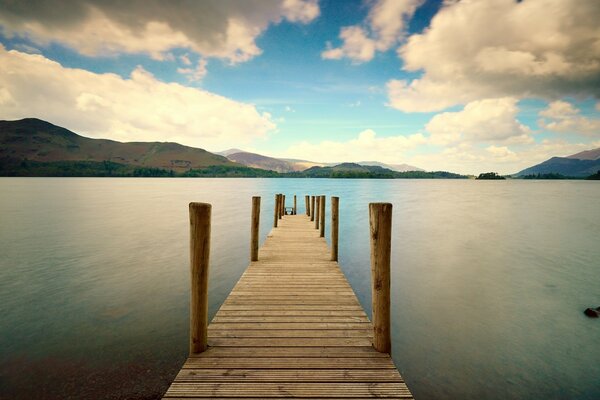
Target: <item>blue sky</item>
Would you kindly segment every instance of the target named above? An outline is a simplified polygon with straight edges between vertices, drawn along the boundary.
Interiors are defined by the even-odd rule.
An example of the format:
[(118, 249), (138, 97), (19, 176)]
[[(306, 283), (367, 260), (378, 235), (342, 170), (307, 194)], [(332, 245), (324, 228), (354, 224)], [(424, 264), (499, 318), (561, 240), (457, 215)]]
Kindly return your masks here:
[(471, 2), (402, 0), (342, 1), (286, 0), (256, 1), (214, 1), (189, 3), (133, 2), (122, 7), (104, 1), (60, 2), (34, 2), (28, 8), (0, 0), (0, 119), (38, 117), (88, 136), (127, 141), (175, 141), (213, 151), (234, 147), (274, 156), (307, 159), (320, 162), (375, 160), (390, 163), (408, 163), (425, 169), (475, 173), (491, 170), (509, 174), (555, 155), (565, 155), (600, 146), (600, 29), (600, 6), (593, 0), (544, 0), (532, 1), (492, 0)]

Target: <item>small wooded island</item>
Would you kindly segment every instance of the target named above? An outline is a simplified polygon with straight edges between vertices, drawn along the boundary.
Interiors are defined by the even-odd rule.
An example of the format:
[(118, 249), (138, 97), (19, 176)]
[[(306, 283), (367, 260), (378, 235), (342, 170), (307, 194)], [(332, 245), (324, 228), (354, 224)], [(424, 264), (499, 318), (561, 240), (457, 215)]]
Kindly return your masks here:
[(475, 179), (480, 180), (502, 180), (507, 179), (495, 172), (489, 172), (487, 173), (480, 173), (479, 176)]

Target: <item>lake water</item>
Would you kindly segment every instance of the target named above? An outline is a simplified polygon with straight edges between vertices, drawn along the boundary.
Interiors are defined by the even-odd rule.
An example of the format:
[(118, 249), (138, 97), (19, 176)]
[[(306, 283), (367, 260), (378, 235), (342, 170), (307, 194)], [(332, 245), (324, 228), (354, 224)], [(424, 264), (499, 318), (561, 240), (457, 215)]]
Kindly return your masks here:
[(358, 180), (300, 179), (256, 179), (0, 178), (0, 398), (43, 399), (143, 399), (160, 398), (187, 355), (188, 327), (188, 202), (197, 201), (213, 203), (209, 309), (212, 317), (248, 264), (251, 196), (262, 195), (261, 242), (271, 228), (274, 192), (298, 195), (299, 212), (304, 212), (304, 193), (340, 196), (340, 264), (364, 307), (370, 314), (370, 288), (368, 202), (386, 201), (394, 204), (393, 224), (392, 279), (393, 359), (417, 399), (600, 399), (600, 321), (583, 316), (585, 307), (600, 306), (600, 183), (586, 181)]

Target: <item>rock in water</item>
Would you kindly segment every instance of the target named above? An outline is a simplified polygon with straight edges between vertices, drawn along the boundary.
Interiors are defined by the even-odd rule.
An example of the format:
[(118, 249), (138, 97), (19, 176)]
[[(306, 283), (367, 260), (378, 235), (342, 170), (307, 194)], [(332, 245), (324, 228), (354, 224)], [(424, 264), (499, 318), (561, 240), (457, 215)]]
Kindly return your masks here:
[(598, 307), (594, 309), (593, 308), (589, 308), (585, 309), (584, 314), (589, 317), (592, 318), (596, 318), (600, 317), (600, 307)]

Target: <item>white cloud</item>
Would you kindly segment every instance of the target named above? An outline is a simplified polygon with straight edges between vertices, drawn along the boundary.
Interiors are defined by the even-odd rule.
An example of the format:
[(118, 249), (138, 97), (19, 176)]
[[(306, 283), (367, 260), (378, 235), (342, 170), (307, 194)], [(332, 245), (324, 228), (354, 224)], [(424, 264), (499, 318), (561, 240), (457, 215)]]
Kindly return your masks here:
[(193, 65), (189, 57), (189, 54), (186, 53), (186, 54), (180, 56), (179, 58), (182, 63), (187, 66)]
[(18, 2), (0, 2), (0, 23), (5, 34), (26, 36), (39, 46), (53, 42), (64, 44), (87, 56), (111, 55), (121, 53), (146, 53), (159, 60), (164, 59), (169, 50), (176, 48), (187, 48), (204, 56), (224, 59), (233, 63), (246, 61), (262, 53), (254, 40), (272, 23), (278, 23), (285, 19), (292, 22), (307, 23), (316, 18), (320, 12), (317, 0), (208, 0), (189, 2), (179, 6), (172, 3), (157, 0), (118, 2), (95, 0), (72, 2), (64, 1), (40, 1), (33, 4)]
[(339, 36), (342, 42), (341, 47), (334, 48), (331, 43), (327, 42), (327, 49), (321, 53), (323, 59), (340, 59), (346, 57), (356, 62), (371, 61), (377, 51), (383, 52), (388, 50), (402, 39), (406, 22), (414, 13), (417, 7), (421, 4), (423, 0), (377, 0), (371, 9), (363, 26), (348, 26), (341, 29)]
[(177, 72), (186, 76), (187, 76), (188, 80), (192, 82), (198, 81), (202, 80), (207, 73), (207, 60), (201, 58), (195, 68), (177, 68)]
[(539, 120), (538, 123), (542, 128), (552, 131), (559, 132), (566, 132), (587, 135), (595, 134), (600, 136), (600, 118), (588, 118), (580, 115), (580, 110), (575, 107), (569, 102), (559, 100), (550, 103), (548, 107), (538, 114), (542, 117), (546, 117)]
[(99, 137), (125, 141), (173, 141), (192, 146), (213, 149), (244, 145), (257, 138), (264, 137), (276, 128), (269, 113), (261, 113), (252, 105), (241, 103), (206, 91), (177, 84), (161, 82), (139, 66), (127, 79), (114, 74), (98, 74), (79, 69), (67, 68), (42, 56), (22, 53), (14, 50), (6, 51), (0, 44), (0, 119), (17, 119), (27, 117), (37, 117), (68, 128), (91, 137)]
[(359, 133), (357, 137), (346, 141), (339, 141), (327, 140), (316, 143), (312, 143), (305, 141), (293, 144), (285, 151), (284, 156), (290, 158), (295, 158), (313, 160), (323, 162), (354, 162), (368, 160), (374, 160), (391, 163), (397, 163), (402, 162), (403, 153), (413, 149), (426, 142), (425, 137), (419, 133), (408, 136), (401, 135), (386, 137), (377, 137), (375, 131), (368, 129)]
[(528, 145), (520, 145), (515, 148), (508, 146), (484, 146), (466, 143), (451, 147), (447, 147), (438, 152), (419, 154), (407, 158), (404, 162), (431, 170), (442, 170), (475, 175), (484, 172), (497, 172), (501, 174), (512, 174), (526, 168), (542, 162), (554, 156), (567, 156), (585, 150), (600, 146), (600, 143), (570, 143), (563, 140), (543, 140), (542, 142)]
[(430, 142), (434, 144), (443, 145), (460, 143), (495, 142), (525, 143), (534, 141), (530, 136), (530, 130), (517, 120), (518, 111), (517, 100), (513, 98), (501, 98), (497, 99), (487, 99), (468, 103), (461, 112), (445, 112), (434, 116), (426, 125), (426, 129), (430, 134)]
[(283, 0), (282, 7), (283, 14), (285, 18), (292, 22), (300, 22), (306, 24), (317, 18), (320, 14), (320, 9), (317, 0)]
[(388, 83), (389, 102), (392, 107), (409, 112), (439, 111), (450, 106), (484, 98), (511, 96), (516, 97), (539, 97), (553, 99), (568, 95), (600, 97), (600, 3), (596, 0), (539, 0), (533, 1), (489, 0), (475, 1), (446, 2), (432, 20), (430, 26), (420, 34), (412, 35), (399, 50), (406, 71), (423, 71), (423, 77), (409, 81), (393, 80)]

